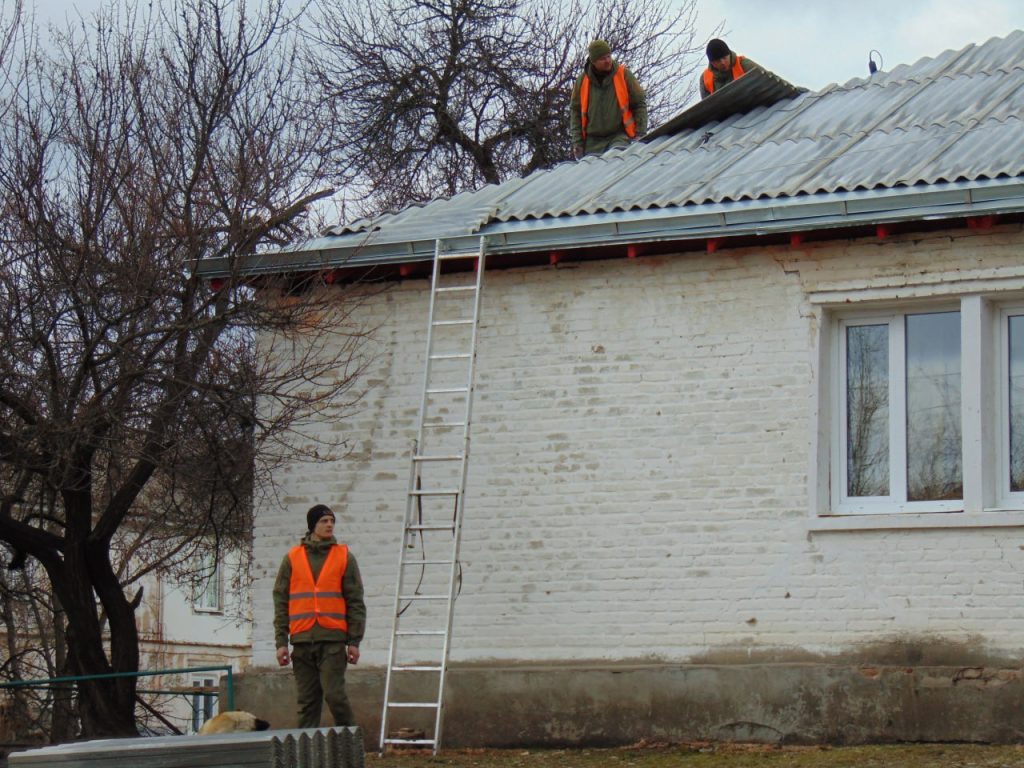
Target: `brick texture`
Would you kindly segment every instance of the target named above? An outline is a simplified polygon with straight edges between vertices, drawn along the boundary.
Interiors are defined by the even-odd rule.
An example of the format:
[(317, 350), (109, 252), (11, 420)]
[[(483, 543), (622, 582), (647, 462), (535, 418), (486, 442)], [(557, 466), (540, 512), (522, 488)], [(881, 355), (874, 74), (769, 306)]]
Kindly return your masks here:
[[(484, 292), (459, 595), (451, 654), (454, 661), (699, 660), (724, 651), (832, 652), (903, 638), (979, 639), (990, 649), (1010, 653), (1020, 648), (1024, 625), (1021, 595), (1024, 537), (1020, 528), (806, 533), (816, 351), (810, 292), (906, 289), (920, 295), (993, 280), (1010, 290), (1024, 287), (1019, 227), (984, 233), (943, 234), (886, 241), (841, 241), (796, 248), (747, 249), (488, 272)], [(362, 657), (368, 667), (385, 663), (410, 451), (422, 382), (428, 286), (420, 280), (399, 283), (365, 307), (379, 360), (366, 380), (367, 394), (356, 416), (318, 428), (343, 430), (350, 439), (350, 455), (327, 465), (294, 464), (277, 477), (283, 494), (257, 511), (254, 652), (256, 664), (273, 664), (270, 590), (280, 558), (304, 528), (304, 512), (312, 503), (327, 502), (340, 512), (339, 534), (350, 544), (363, 569), (370, 619)]]

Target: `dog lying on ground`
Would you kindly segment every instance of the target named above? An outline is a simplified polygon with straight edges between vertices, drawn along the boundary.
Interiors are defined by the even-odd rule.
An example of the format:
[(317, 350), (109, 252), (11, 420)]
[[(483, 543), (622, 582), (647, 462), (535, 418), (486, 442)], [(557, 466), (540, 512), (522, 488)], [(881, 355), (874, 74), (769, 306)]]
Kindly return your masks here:
[(259, 731), (269, 729), (270, 725), (267, 721), (258, 718), (251, 713), (244, 711), (228, 711), (221, 713), (206, 721), (199, 731), (199, 735), (205, 735), (226, 733)]

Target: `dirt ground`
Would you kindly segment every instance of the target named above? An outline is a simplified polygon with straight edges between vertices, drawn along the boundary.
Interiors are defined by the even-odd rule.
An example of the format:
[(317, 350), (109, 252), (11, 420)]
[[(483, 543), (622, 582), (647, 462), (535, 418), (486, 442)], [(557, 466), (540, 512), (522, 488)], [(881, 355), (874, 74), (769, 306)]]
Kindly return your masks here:
[(853, 747), (802, 747), (707, 743), (670, 744), (640, 744), (622, 748), (573, 750), (444, 750), (436, 757), (427, 752), (394, 752), (381, 759), (375, 752), (367, 755), (367, 768), (442, 768), (449, 766), (466, 768), (804, 768), (1024, 768), (1024, 745), (996, 746), (962, 744), (888, 745)]

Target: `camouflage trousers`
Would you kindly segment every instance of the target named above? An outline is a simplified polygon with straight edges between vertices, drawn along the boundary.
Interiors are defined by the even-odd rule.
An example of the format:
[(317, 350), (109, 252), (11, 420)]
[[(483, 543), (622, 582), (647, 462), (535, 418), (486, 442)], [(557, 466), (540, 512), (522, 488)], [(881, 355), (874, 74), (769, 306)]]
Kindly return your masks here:
[(291, 656), (297, 694), (299, 728), (319, 728), (321, 721), (322, 703), (325, 698), (336, 725), (341, 726), (356, 725), (345, 687), (345, 673), (347, 666), (347, 653), (346, 644), (342, 642), (304, 642), (293, 644)]
[(611, 135), (598, 137), (594, 136), (588, 136), (585, 143), (585, 150), (587, 155), (597, 154), (601, 154), (612, 148), (619, 147), (628, 147), (631, 142), (628, 136), (623, 132)]

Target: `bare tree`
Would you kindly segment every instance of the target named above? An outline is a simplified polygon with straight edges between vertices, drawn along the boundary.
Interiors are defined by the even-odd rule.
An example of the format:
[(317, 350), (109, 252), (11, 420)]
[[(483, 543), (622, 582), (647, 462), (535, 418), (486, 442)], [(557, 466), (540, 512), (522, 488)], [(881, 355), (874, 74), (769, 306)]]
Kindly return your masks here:
[(587, 43), (596, 36), (609, 40), (617, 58), (633, 71), (647, 90), (652, 123), (679, 110), (694, 90), (696, 0), (642, 0), (608, 5), (589, 0), (553, 3), (542, 0), (385, 0), (370, 4), (347, 0), (317, 0), (307, 31), (316, 44), (310, 47), (310, 68), (319, 87), (329, 94), (318, 119), (333, 120), (342, 128), (338, 177), (351, 195), (362, 189), (366, 199), (356, 202), (358, 213), (369, 214), (506, 180), (571, 158), (568, 120), (570, 91), (585, 61)]
[(18, 33), (22, 26), (24, 7), (24, 0), (0, 0), (0, 69), (6, 69), (6, 65), (10, 61), (11, 53), (15, 47)]
[[(218, 258), (230, 265), (260, 249), (292, 240), (302, 233), (308, 205), (331, 195), (322, 147), (337, 144), (330, 121), (314, 118), (321, 99), (296, 73), (298, 38), (280, 0), (260, 4), (257, 10), (231, 0), (176, 0), (172, 3), (114, 7), (56, 37), (44, 52), (24, 53), (0, 111), (0, 349), (0, 538), (14, 552), (12, 566), (39, 563), (66, 619), (67, 671), (83, 675), (136, 671), (140, 660), (134, 612), (142, 596), (134, 582), (154, 562), (189, 558), (188, 543), (242, 540), (249, 529), (252, 493), (270, 478), (279, 457), (322, 459), (343, 445), (343, 437), (295, 436), (309, 417), (325, 409), (342, 418), (358, 399), (366, 333), (349, 316), (359, 291), (313, 283), (254, 284), (235, 277), (211, 286), (191, 268), (203, 259)], [(126, 677), (80, 684), (78, 705), (83, 736), (134, 735), (136, 680)], [(252, 458), (259, 452), (261, 476), (254, 476)]]

